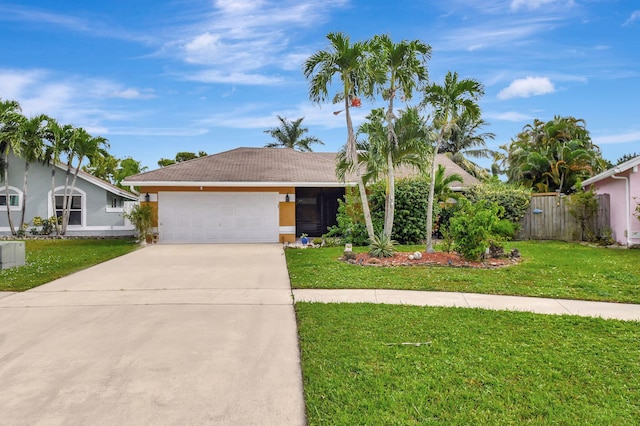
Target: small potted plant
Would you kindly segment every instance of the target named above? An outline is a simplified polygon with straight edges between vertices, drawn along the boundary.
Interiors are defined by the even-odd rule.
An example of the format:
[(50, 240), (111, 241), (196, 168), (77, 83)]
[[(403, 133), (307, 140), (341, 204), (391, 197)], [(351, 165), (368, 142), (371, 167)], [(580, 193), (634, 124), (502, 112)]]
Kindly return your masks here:
[(301, 236), (301, 242), (303, 245), (307, 245), (309, 241), (308, 238), (308, 234), (304, 233), (302, 233)]

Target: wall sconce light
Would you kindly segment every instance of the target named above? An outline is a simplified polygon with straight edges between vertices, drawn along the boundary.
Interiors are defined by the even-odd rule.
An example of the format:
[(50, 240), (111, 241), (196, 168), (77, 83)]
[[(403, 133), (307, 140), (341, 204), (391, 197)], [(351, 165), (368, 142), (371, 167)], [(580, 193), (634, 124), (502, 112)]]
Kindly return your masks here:
[(144, 197), (145, 201), (145, 202), (149, 202), (150, 200), (150, 194), (148, 193), (146, 193)]
[(287, 193), (285, 197), (285, 201), (288, 202), (290, 202), (290, 197), (288, 193)]

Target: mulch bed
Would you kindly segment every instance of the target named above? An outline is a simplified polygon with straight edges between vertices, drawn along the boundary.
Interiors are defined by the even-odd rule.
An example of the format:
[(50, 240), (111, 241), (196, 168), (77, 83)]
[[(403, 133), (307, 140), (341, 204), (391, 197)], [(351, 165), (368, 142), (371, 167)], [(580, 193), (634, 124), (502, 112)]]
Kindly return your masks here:
[(422, 256), (421, 259), (409, 259), (409, 256), (414, 254), (409, 252), (396, 252), (392, 257), (384, 258), (379, 258), (373, 257), (366, 253), (357, 253), (355, 259), (346, 260), (347, 262), (355, 265), (368, 266), (385, 266), (389, 267), (398, 266), (443, 266), (456, 267), (479, 268), (495, 268), (509, 266), (518, 263), (520, 259), (508, 257), (502, 258), (492, 258), (477, 262), (466, 260), (456, 253), (450, 253), (438, 252), (429, 254), (421, 252)]

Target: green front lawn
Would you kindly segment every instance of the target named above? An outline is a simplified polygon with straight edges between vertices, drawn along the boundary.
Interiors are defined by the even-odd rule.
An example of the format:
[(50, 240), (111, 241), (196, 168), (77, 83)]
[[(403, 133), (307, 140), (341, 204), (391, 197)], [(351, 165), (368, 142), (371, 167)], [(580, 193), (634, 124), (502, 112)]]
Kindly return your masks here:
[[(292, 287), (297, 288), (324, 288), (328, 289), (361, 288), (424, 290), (516, 295), (636, 303), (640, 303), (640, 250), (610, 249), (596, 248), (573, 243), (555, 242), (517, 241), (509, 244), (508, 248), (516, 247), (521, 251), (523, 260), (520, 264), (498, 269), (479, 269), (425, 266), (397, 267), (384, 268), (380, 267), (351, 265), (337, 260), (342, 254), (342, 248), (302, 249), (286, 249), (286, 256)], [(399, 247), (407, 251), (424, 250), (424, 246)]]
[(639, 323), (570, 316), (535, 315), (530, 313), (453, 308), (427, 308), (404, 306), (358, 304), (320, 304), (298, 303), (296, 307), (300, 340), (306, 407), (310, 425), (325, 425), (494, 424), (633, 425), (640, 419), (640, 327)]
[(57, 239), (55, 240), (26, 240), (26, 265), (21, 267), (13, 268), (0, 271), (0, 291), (24, 291), (94, 265), (130, 252), (136, 249), (137, 245), (133, 239)]

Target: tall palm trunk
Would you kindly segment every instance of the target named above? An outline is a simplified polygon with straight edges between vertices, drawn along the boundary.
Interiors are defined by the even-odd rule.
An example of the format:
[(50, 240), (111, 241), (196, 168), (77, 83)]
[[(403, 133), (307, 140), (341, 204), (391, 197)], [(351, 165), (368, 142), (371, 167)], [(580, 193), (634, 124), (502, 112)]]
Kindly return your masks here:
[(394, 119), (393, 109), (394, 89), (392, 85), (390, 92), (389, 107), (386, 115), (388, 136), (387, 171), (387, 184), (385, 202), (385, 209), (384, 236), (391, 237), (393, 229), (395, 206), (395, 173), (393, 159), (393, 153), (397, 146), (397, 137), (393, 124), (393, 117)]
[(8, 175), (9, 163), (8, 154), (6, 154), (5, 157), (4, 174), (5, 190), (6, 208), (9, 226), (11, 234), (15, 236), (16, 234), (15, 228), (13, 222), (11, 214), (10, 203), (10, 197), (9, 186)]
[[(71, 164), (73, 157), (69, 156), (66, 170), (63, 196), (62, 209), (62, 218), (61, 229), (60, 234), (64, 236), (66, 233), (68, 222), (68, 217), (66, 216), (67, 206), (70, 208), (70, 200), (72, 197), (72, 191), (71, 194), (68, 193), (69, 183), (71, 172)], [(55, 210), (55, 203), (54, 206), (54, 215), (56, 215)]]
[(432, 160), (431, 169), (431, 173), (429, 190), (426, 225), (427, 232), (426, 239), (426, 253), (434, 253), (435, 251), (433, 248), (432, 237), (433, 209), (435, 189), (435, 181), (437, 164), (436, 159), (438, 150), (443, 138), (443, 135), (441, 131), (437, 139)]
[(362, 172), (359, 165), (357, 148), (354, 134), (352, 121), (349, 108), (349, 101), (348, 97), (345, 97), (345, 110), (348, 134), (348, 138), (346, 150), (347, 157), (352, 164), (355, 165), (358, 185), (366, 228), (369, 239), (373, 239), (374, 235), (375, 235), (372, 220), (368, 198)]
[(77, 166), (75, 169), (68, 199), (63, 212), (63, 230), (65, 234), (67, 229), (67, 228), (70, 217), (70, 212), (72, 204), (73, 196), (77, 179), (78, 174), (84, 157), (79, 157), (79, 161)]
[(20, 230), (24, 229), (27, 199), (28, 189), (29, 162), (25, 160), (25, 168), (23, 184), (23, 199), (21, 213)]
[(60, 235), (61, 231), (57, 217), (56, 213), (55, 194), (55, 171), (56, 163), (55, 158), (50, 165), (52, 165), (51, 172), (51, 201), (52, 209), (53, 213), (51, 217), (55, 220), (55, 224), (54, 228), (55, 228), (56, 235)]

